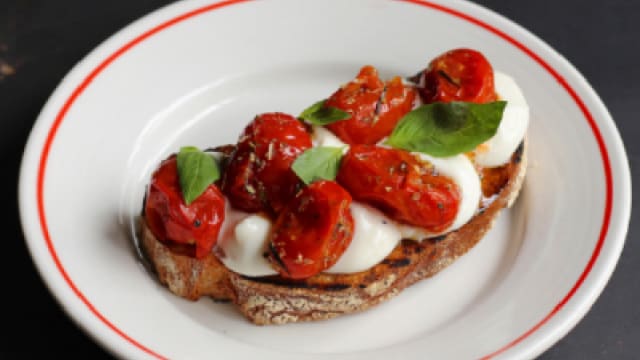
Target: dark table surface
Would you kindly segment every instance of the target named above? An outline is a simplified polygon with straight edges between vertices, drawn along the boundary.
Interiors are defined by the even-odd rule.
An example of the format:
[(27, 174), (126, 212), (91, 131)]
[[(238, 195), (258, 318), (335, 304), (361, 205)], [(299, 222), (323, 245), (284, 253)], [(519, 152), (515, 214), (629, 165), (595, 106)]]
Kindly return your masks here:
[[(2, 294), (4, 336), (0, 337), (0, 358), (33, 358), (45, 355), (54, 358), (76, 355), (82, 358), (111, 358), (108, 354), (72, 323), (49, 293), (36, 271), (25, 246), (18, 215), (16, 198), (17, 178), (22, 153), (27, 137), (40, 109), (57, 84), (72, 66), (104, 39), (137, 18), (170, 2), (165, 0), (124, 0), (102, 1), (68, 0), (2, 0), (0, 7), (0, 118), (5, 125), (0, 133), (0, 155), (5, 169), (2, 184), (6, 190), (10, 207), (2, 218), (5, 245), (0, 268), (3, 279)], [(632, 171), (633, 185), (640, 186), (638, 163), (640, 159), (640, 119), (632, 107), (640, 105), (640, 1), (620, 0), (521, 1), (505, 0), (481, 0), (477, 2), (519, 23), (547, 42), (577, 67), (600, 95), (612, 114), (625, 143)], [(610, 282), (585, 318), (564, 338), (542, 355), (539, 359), (640, 359), (640, 224), (633, 221), (634, 205), (630, 227), (624, 251)]]

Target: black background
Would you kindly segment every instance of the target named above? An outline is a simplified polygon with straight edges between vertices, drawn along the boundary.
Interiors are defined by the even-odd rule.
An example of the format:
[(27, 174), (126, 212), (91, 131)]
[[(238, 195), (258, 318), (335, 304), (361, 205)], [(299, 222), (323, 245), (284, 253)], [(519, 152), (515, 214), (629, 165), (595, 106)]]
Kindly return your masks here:
[[(161, 0), (109, 1), (63, 0), (0, 0), (0, 119), (2, 123), (0, 157), (3, 170), (2, 187), (5, 191), (7, 210), (2, 212), (3, 250), (0, 271), (2, 278), (2, 326), (5, 336), (0, 338), (0, 358), (66, 357), (71, 354), (94, 359), (111, 357), (73, 324), (50, 295), (33, 266), (24, 243), (17, 210), (17, 178), (22, 152), (31, 127), (47, 98), (71, 67), (104, 39), (137, 18), (170, 2)], [(608, 107), (622, 135), (628, 154), (635, 185), (640, 185), (637, 164), (640, 159), (640, 145), (637, 140), (640, 118), (634, 108), (640, 106), (640, 28), (637, 21), (640, 14), (640, 1), (621, 0), (571, 1), (541, 0), (537, 1), (481, 0), (477, 2), (506, 16), (533, 32), (565, 56), (585, 76)], [(640, 226), (634, 223), (633, 216), (623, 253), (613, 277), (589, 313), (567, 336), (542, 355), (539, 359), (640, 359), (640, 248), (638, 241)]]

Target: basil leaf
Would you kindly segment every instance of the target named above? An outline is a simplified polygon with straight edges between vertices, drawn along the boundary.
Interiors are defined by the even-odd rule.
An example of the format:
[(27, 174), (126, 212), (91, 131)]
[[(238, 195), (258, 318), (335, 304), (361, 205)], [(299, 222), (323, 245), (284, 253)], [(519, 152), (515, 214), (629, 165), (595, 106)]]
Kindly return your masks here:
[(420, 152), (437, 157), (447, 157), (470, 151), (480, 144), (494, 136), (501, 121), (506, 102), (502, 101), (490, 102), (492, 103), (480, 104), (462, 102), (436, 103), (423, 105), (405, 115), (396, 126), (386, 142), (390, 146), (410, 151)]
[(296, 159), (292, 165), (292, 169), (305, 184), (309, 184), (316, 180), (322, 179), (327, 180), (335, 180), (343, 154), (343, 147), (315, 147), (307, 150)]
[(349, 113), (334, 107), (329, 107), (325, 106), (326, 100), (322, 100), (315, 103), (303, 111), (298, 117), (314, 125), (319, 125), (321, 126), (330, 124), (339, 121), (348, 119), (352, 116)]
[(201, 151), (197, 148), (188, 146), (181, 148), (177, 156), (177, 166), (179, 179), (184, 201), (188, 206), (203, 193), (209, 185), (219, 179), (220, 173), (218, 166), (213, 157)]

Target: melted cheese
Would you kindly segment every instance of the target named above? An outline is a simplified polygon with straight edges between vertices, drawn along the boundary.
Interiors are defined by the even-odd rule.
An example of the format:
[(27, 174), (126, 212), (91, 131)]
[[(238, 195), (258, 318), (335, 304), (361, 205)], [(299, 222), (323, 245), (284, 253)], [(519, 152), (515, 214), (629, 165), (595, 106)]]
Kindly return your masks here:
[(507, 101), (501, 122), (495, 135), (475, 150), (475, 160), (478, 165), (485, 167), (495, 167), (503, 165), (509, 162), (511, 156), (524, 138), (529, 122), (529, 108), (525, 98), (521, 90), (512, 77), (496, 71), (494, 75), (496, 91), (501, 100)]
[(265, 251), (272, 225), (270, 220), (258, 214), (250, 214), (239, 211), (227, 206), (225, 221), (221, 229), (218, 245), (223, 255), (219, 257), (226, 267), (237, 273), (247, 276), (264, 276), (277, 274), (263, 255)]
[(324, 127), (314, 125), (312, 128), (312, 143), (314, 147), (320, 147), (324, 146), (329, 147), (346, 147), (348, 145), (343, 142), (329, 130)]
[(385, 258), (402, 239), (401, 233), (395, 223), (389, 219), (378, 210), (369, 206), (357, 202), (353, 202), (350, 208), (354, 222), (354, 232), (352, 240), (350, 244), (337, 263), (325, 271), (331, 273), (349, 273), (367, 270), (377, 264)]

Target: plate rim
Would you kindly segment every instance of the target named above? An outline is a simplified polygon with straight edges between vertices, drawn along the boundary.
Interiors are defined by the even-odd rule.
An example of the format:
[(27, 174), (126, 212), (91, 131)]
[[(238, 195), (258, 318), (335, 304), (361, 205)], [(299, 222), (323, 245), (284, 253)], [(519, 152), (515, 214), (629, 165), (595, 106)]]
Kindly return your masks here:
[[(571, 289), (546, 316), (527, 331), (502, 347), (483, 357), (483, 359), (507, 354), (536, 356), (560, 339), (580, 321), (601, 293), (616, 265), (624, 244), (630, 217), (631, 188), (628, 161), (619, 133), (611, 116), (600, 98), (587, 81), (572, 64), (545, 42), (513, 21), (485, 7), (463, 0), (441, 4), (441, 0), (397, 0), (401, 3), (408, 3), (430, 8), (464, 20), (496, 35), (520, 50), (548, 72), (570, 96), (586, 119), (595, 138), (601, 158), (605, 177), (605, 207), (599, 237), (588, 263)], [(89, 53), (69, 71), (49, 98), (35, 122), (28, 139), (21, 164), (18, 193), (21, 223), (32, 259), (50, 291), (74, 321), (106, 349), (120, 355), (145, 355), (157, 358), (166, 358), (126, 334), (101, 314), (74, 284), (58, 258), (49, 233), (44, 208), (44, 183), (47, 159), (57, 131), (65, 116), (75, 101), (100, 73), (127, 51), (156, 34), (174, 25), (203, 14), (235, 4), (255, 2), (252, 0), (194, 0), (167, 5), (150, 13), (119, 30)], [(561, 74), (542, 57), (525, 45), (524, 42), (536, 42), (578, 80), (574, 86), (585, 93), (583, 97), (593, 101), (597, 111), (603, 115), (599, 125), (580, 95)], [(585, 290), (580, 303), (559, 323), (555, 323), (546, 337), (530, 344), (524, 341), (555, 317), (576, 294), (579, 289)], [(39, 230), (35, 232), (28, 222), (33, 206), (33, 189), (30, 185), (30, 158), (38, 159), (35, 195)], [(85, 308), (81, 310), (71, 306), (62, 292), (70, 290), (56, 288), (50, 279), (55, 276), (62, 279)], [(604, 268), (588, 288), (582, 288), (598, 260), (604, 263)], [(458, 8), (465, 7), (486, 17), (498, 19), (513, 29), (506, 29), (492, 20), (483, 20)], [(43, 238), (50, 258), (44, 260), (37, 251)], [(603, 260), (600, 253), (608, 239), (607, 245), (613, 246), (609, 256)], [(51, 263), (59, 273), (52, 275), (45, 271), (51, 269)], [(614, 201), (620, 215), (613, 219)], [(615, 170), (621, 174), (614, 179), (612, 163), (616, 163)], [(605, 140), (600, 127), (610, 132)], [(126, 350), (121, 347), (123, 339), (130, 345)], [(115, 342), (105, 334), (117, 335)], [(45, 131), (44, 141), (40, 141), (39, 135)], [(622, 184), (614, 190), (614, 180)], [(87, 311), (96, 318), (86, 319)], [(525, 39), (520, 41), (509, 32)], [(92, 326), (91, 321), (102, 327)], [(613, 162), (610, 154), (616, 155)]]

